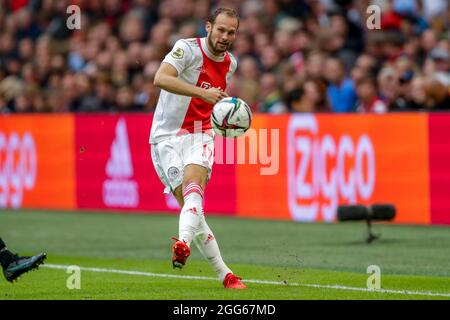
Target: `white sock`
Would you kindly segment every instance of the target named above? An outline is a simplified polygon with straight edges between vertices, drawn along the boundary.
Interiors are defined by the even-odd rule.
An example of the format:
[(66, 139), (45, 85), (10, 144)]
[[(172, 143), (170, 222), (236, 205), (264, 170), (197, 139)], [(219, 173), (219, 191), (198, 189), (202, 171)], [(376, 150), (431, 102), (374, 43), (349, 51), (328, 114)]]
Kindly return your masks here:
[(199, 227), (201, 220), (203, 216), (203, 190), (198, 184), (194, 183), (190, 183), (184, 188), (183, 195), (184, 201), (184, 205), (181, 211), (179, 219), (179, 240), (185, 241), (189, 247)]
[(199, 250), (202, 254), (209, 262), (221, 281), (223, 281), (226, 275), (232, 272), (224, 262), (221, 256), (218, 244), (211, 230), (205, 220), (204, 216), (202, 216), (199, 228), (195, 235), (194, 242)]

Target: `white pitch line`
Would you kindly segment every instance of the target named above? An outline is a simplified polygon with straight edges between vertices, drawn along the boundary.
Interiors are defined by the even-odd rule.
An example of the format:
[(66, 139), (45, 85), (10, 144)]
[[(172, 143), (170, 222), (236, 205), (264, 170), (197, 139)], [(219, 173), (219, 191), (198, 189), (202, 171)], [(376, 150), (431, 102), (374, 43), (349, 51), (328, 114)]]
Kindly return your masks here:
[[(409, 295), (438, 296), (437, 297), (450, 297), (450, 293), (427, 292), (403, 290), (382, 289), (374, 290), (364, 288), (338, 285), (305, 284), (301, 283), (260, 280), (253, 280), (249, 279), (242, 282), (274, 285), (295, 286), (316, 288), (355, 291), (381, 293), (387, 293)], [(132, 275), (137, 275), (151, 277), (153, 277), (187, 279), (216, 281), (219, 279), (211, 277), (195, 276), (183, 275), (163, 274), (146, 272), (111, 269), (80, 267), (80, 270), (87, 271), (105, 273), (125, 274)], [(45, 264), (40, 266), (55, 269), (67, 269), (69, 265)]]

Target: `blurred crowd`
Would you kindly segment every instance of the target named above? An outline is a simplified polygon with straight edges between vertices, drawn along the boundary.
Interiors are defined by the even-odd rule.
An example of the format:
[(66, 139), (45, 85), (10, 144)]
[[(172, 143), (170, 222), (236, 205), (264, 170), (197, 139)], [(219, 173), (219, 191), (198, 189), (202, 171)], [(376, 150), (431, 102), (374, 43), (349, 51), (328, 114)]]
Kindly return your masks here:
[[(154, 75), (164, 57), (178, 39), (205, 36), (205, 21), (212, 10), (220, 6), (236, 8), (240, 16), (238, 36), (231, 50), (238, 60), (238, 70), (229, 85), (228, 94), (241, 97), (248, 102), (253, 111), (275, 113), (298, 112), (350, 112), (429, 111), (450, 110), (450, 6), (447, 0), (231, 0), (224, 1), (190, 0), (0, 0), (0, 113), (17, 112), (101, 112), (154, 111), (160, 91), (153, 84)], [(67, 9), (71, 5), (77, 5), (81, 10), (81, 29), (68, 29), (67, 21), (71, 14)], [(375, 5), (375, 11), (367, 10), (370, 5)], [(381, 16), (377, 16), (377, 8), (381, 9)]]

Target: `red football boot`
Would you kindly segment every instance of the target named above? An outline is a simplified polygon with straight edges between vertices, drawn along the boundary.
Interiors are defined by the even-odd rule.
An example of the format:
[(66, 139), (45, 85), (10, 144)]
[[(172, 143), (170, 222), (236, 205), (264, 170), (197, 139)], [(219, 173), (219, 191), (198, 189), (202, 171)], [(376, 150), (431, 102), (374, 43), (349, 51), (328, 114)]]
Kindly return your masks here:
[(231, 273), (228, 273), (225, 278), (223, 282), (224, 287), (228, 289), (243, 289), (248, 288), (239, 280), (242, 280), (242, 278), (238, 277)]
[(190, 254), (190, 249), (186, 243), (173, 237), (172, 239), (176, 241), (173, 246), (172, 248), (173, 254), (172, 261), (174, 269), (175, 268), (180, 268), (180, 269), (185, 265), (186, 261)]

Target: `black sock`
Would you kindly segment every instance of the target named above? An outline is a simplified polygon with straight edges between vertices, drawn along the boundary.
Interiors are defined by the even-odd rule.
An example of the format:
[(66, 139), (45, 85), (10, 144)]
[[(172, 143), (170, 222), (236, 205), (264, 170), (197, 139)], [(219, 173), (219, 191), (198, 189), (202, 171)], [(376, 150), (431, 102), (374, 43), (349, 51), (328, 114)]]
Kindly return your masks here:
[(3, 268), (6, 268), (13, 260), (14, 262), (14, 256), (7, 248), (5, 244), (1, 238), (0, 239), (0, 263)]

